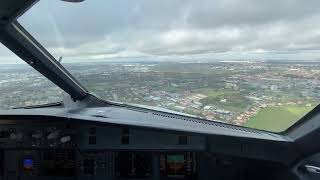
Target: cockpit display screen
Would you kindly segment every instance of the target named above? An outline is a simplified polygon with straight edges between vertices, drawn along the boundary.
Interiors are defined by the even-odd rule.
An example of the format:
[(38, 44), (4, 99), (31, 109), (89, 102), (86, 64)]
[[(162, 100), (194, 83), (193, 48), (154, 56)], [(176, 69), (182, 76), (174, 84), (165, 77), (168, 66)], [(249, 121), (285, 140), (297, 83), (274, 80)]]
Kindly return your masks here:
[(27, 172), (30, 172), (34, 170), (34, 160), (31, 158), (27, 158), (23, 159), (23, 170)]

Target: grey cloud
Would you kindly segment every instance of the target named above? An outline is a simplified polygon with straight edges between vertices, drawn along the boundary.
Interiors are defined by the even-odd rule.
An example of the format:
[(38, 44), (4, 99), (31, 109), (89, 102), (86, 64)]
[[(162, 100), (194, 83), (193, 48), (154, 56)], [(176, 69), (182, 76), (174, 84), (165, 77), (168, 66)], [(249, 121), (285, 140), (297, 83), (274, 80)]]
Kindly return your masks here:
[(280, 52), (301, 53), (319, 49), (320, 39), (320, 26), (316, 23), (320, 18), (320, 13), (318, 9), (320, 1), (314, 0), (305, 1), (301, 0), (270, 0), (266, 1), (248, 0), (203, 0), (199, 1), (189, 0), (104, 0), (88, 0), (83, 3), (77, 4), (65, 3), (61, 1), (42, 0), (19, 20), (35, 37), (55, 54), (64, 54), (68, 56), (83, 56), (87, 58), (94, 56), (102, 57), (110, 55), (116, 56), (131, 52), (148, 56), (160, 56), (181, 55), (227, 53), (232, 54), (244, 52), (255, 52), (260, 51), (267, 52), (271, 57), (273, 51), (275, 56)]
[(318, 13), (318, 8), (320, 4), (320, 1), (313, 0), (309, 1), (295, 0), (269, 0), (265, 1), (247, 0), (235, 0), (213, 1), (208, 0), (203, 3), (196, 3), (192, 6), (191, 11), (189, 17), (190, 24), (200, 27), (212, 27), (224, 25), (234, 26), (235, 25), (253, 25), (260, 24), (273, 23), (279, 21), (295, 21), (302, 18), (313, 15)]

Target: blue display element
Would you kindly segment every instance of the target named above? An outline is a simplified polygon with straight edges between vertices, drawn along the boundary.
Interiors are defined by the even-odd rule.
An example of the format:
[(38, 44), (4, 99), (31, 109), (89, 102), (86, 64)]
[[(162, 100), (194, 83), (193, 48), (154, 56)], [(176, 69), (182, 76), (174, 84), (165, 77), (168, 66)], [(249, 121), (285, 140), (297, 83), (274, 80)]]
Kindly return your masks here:
[(25, 169), (29, 169), (27, 170), (33, 169), (34, 164), (34, 160), (30, 158), (26, 158), (28, 159), (24, 159), (23, 162), (23, 168)]

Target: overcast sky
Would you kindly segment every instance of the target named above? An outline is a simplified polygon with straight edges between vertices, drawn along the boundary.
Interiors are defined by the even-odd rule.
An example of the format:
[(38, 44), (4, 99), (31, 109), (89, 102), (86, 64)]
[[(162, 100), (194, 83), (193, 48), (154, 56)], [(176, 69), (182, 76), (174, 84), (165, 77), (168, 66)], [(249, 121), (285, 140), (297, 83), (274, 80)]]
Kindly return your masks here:
[[(320, 0), (314, 0), (172, 0), (87, 0), (81, 3), (68, 3), (57, 0), (41, 0), (19, 19), (20, 23), (57, 58), (63, 56), (65, 62), (82, 61), (92, 61), (124, 59), (176, 60), (191, 59), (198, 60), (205, 59), (234, 60), (232, 59), (247, 60), (256, 59), (260, 60), (277, 59), (302, 60), (320, 60)], [(14, 56), (0, 47), (1, 62), (9, 61), (16, 62)]]

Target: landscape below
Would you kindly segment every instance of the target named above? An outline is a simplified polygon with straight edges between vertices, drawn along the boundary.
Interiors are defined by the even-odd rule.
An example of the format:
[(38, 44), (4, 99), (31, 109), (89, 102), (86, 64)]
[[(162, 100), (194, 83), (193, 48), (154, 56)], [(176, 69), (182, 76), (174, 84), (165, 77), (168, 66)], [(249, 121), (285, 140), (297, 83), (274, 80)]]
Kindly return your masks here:
[[(185, 113), (205, 119), (222, 121), (228, 123), (276, 132), (284, 131), (317, 105), (320, 98), (320, 63), (310, 62), (288, 61), (239, 61), (235, 62), (196, 63), (158, 62), (130, 62), (116, 63), (112, 62), (63, 64), (90, 92), (105, 100), (144, 105)], [(26, 65), (0, 65), (0, 107), (5, 109), (15, 107), (47, 103), (60, 101), (67, 94)]]

